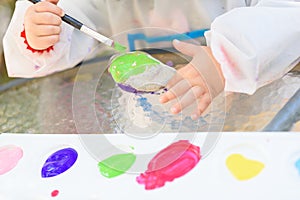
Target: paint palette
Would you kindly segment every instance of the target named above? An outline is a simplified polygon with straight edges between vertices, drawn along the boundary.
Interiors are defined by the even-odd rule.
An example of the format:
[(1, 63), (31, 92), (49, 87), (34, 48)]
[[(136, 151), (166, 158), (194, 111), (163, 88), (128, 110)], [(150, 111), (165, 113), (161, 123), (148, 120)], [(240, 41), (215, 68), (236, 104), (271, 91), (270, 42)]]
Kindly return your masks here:
[(143, 139), (126, 135), (89, 135), (56, 135), (4, 134), (0, 135), (0, 199), (8, 200), (20, 199), (24, 200), (43, 199), (84, 199), (88, 200), (105, 199), (167, 199), (257, 199), (283, 199), (296, 200), (300, 199), (300, 134), (296, 133), (234, 133), (226, 132), (221, 134), (220, 138), (208, 156), (202, 156), (206, 140), (207, 133), (158, 134), (154, 137)]

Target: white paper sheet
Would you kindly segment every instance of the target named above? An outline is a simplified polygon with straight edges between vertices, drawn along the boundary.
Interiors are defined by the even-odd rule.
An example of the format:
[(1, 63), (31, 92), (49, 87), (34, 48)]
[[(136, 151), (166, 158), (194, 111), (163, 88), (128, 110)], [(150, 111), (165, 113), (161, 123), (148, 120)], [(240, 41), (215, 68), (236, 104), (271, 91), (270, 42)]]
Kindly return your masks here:
[[(46, 199), (77, 200), (128, 199), (133, 200), (186, 199), (241, 199), (245, 200), (262, 199), (283, 200), (281, 199), (300, 200), (300, 170), (296, 168), (295, 163), (300, 157), (300, 133), (222, 133), (221, 137), (216, 146), (209, 155), (199, 162), (196, 167), (185, 175), (171, 182), (167, 182), (163, 187), (152, 190), (145, 190), (143, 185), (136, 183), (136, 177), (140, 174), (125, 174), (109, 179), (100, 174), (97, 164), (99, 160), (95, 159), (94, 149), (91, 145), (97, 145), (97, 139), (100, 145), (111, 144), (111, 146), (98, 146), (104, 152), (103, 157), (115, 154), (109, 150), (114, 147), (139, 154), (154, 154), (170, 144), (176, 141), (176, 134), (161, 134), (155, 137), (141, 140), (124, 135), (86, 135), (84, 139), (79, 135), (60, 135), (4, 134), (0, 135), (0, 148), (7, 145), (14, 145), (23, 149), (23, 156), (19, 161), (15, 168), (4, 174), (0, 175), (0, 200), (35, 200)], [(70, 147), (78, 151), (78, 158), (74, 165), (65, 172), (57, 176), (49, 178), (41, 178), (41, 169), (49, 155), (65, 147)], [(262, 162), (266, 166), (257, 176), (245, 181), (237, 180), (229, 171), (225, 163), (228, 156), (237, 153), (250, 159)], [(189, 141), (201, 149), (206, 133), (197, 133), (195, 138)], [(55, 198), (50, 195), (55, 190), (60, 191)], [(146, 161), (142, 167), (146, 168), (148, 163)], [(103, 143), (103, 138), (107, 139), (108, 143)], [(88, 136), (93, 142), (89, 143)], [(133, 151), (129, 146), (134, 147)]]

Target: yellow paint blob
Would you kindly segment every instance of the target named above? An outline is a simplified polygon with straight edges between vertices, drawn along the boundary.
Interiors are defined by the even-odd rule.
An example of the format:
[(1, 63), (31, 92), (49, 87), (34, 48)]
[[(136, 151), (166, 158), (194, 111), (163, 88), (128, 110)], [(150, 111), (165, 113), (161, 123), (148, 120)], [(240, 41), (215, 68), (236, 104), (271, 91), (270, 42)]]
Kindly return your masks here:
[(243, 155), (239, 154), (231, 154), (226, 160), (226, 165), (229, 170), (233, 175), (236, 179), (243, 181), (244, 180), (248, 180), (258, 175), (262, 170), (265, 167), (263, 163), (255, 160), (251, 160), (244, 157)]

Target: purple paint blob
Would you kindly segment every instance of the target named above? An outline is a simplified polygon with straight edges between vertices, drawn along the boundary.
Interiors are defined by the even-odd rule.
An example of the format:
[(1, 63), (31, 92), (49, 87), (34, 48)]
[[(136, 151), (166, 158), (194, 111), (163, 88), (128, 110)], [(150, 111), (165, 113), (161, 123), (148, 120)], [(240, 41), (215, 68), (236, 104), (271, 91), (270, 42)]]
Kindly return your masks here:
[(139, 91), (132, 87), (131, 86), (119, 83), (117, 85), (123, 90), (127, 92), (133, 93), (137, 94), (135, 93), (139, 93)]
[(133, 93), (136, 94), (143, 94), (147, 93), (151, 94), (155, 94), (155, 93), (148, 91), (140, 91), (128, 85), (123, 84), (121, 83), (117, 83), (118, 87), (119, 87), (123, 90), (127, 92)]
[(78, 153), (72, 148), (66, 148), (57, 151), (49, 156), (42, 168), (41, 174), (43, 178), (53, 177), (58, 175), (66, 171), (73, 166), (77, 159), (78, 155)]
[(166, 64), (167, 65), (171, 67), (175, 66), (174, 65), (174, 63), (170, 60), (171, 61), (167, 61)]

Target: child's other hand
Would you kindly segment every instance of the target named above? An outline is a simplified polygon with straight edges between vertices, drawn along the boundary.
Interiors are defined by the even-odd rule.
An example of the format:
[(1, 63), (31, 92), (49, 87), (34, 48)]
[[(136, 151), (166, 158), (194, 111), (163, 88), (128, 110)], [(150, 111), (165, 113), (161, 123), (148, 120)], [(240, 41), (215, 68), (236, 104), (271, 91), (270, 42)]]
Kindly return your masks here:
[(25, 14), (24, 27), (25, 27), (26, 37), (28, 42), (31, 47), (37, 50), (41, 50), (46, 49), (59, 41), (59, 35), (61, 31), (61, 27), (60, 26), (62, 22), (61, 18), (64, 14), (63, 10), (56, 5), (59, 0), (46, 0), (33, 5), (28, 8)]
[(224, 87), (224, 79), (222, 74), (218, 63), (214, 59), (209, 48), (204, 46), (199, 46), (187, 43), (181, 42), (176, 40), (172, 42), (176, 49), (182, 53), (187, 55), (193, 57), (192, 61), (188, 64), (182, 68), (178, 70), (177, 74), (170, 80), (167, 86), (169, 90), (161, 96), (160, 101), (162, 103), (166, 103), (173, 99), (177, 99), (177, 102), (171, 106), (171, 113), (176, 114), (182, 111), (182, 110), (195, 102), (197, 103), (197, 108), (193, 109), (195, 110), (192, 115), (192, 119), (196, 119), (204, 112), (211, 102), (213, 98), (223, 91)]

